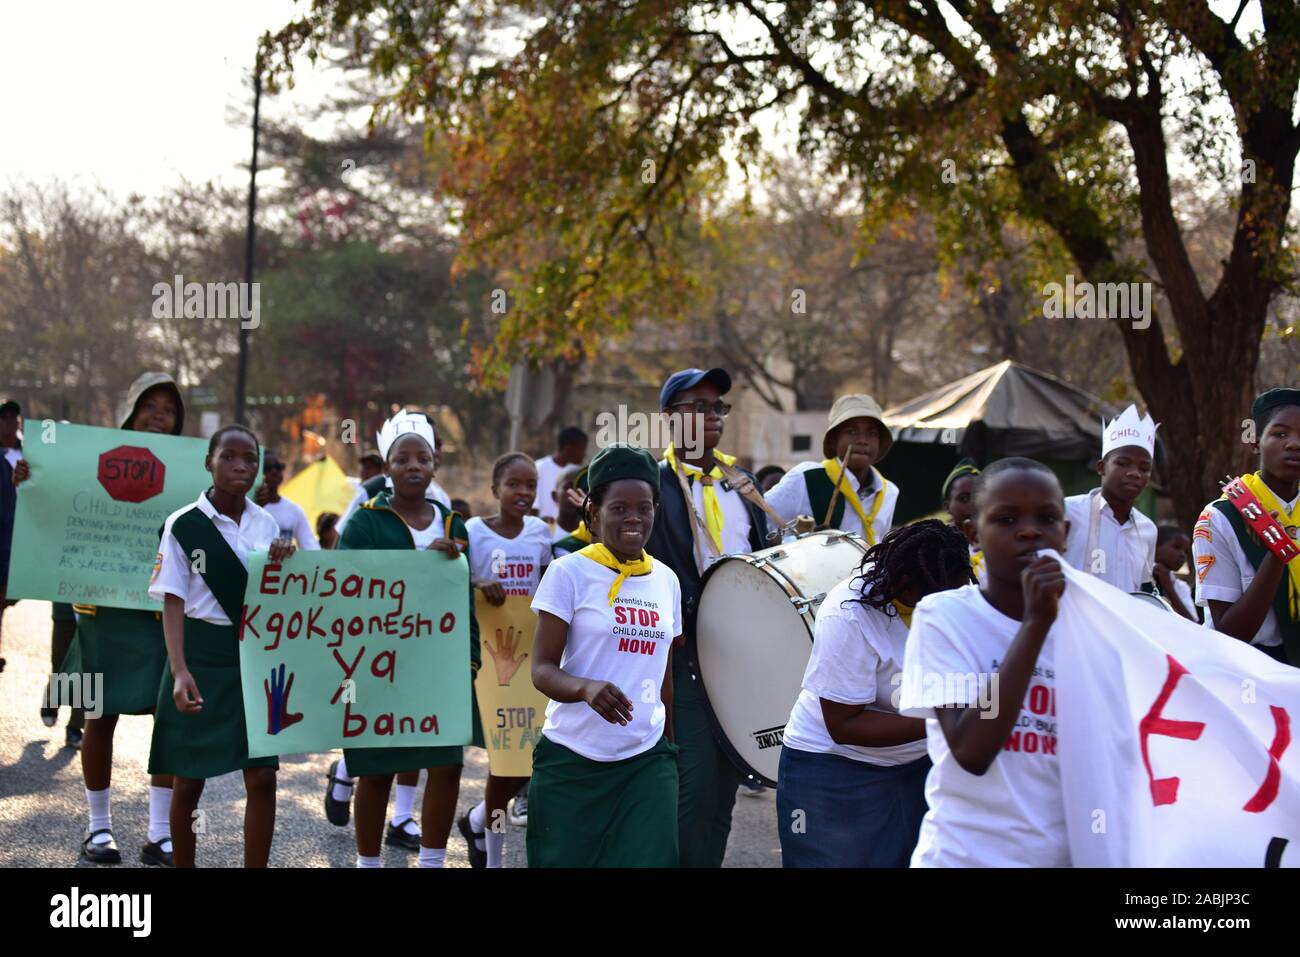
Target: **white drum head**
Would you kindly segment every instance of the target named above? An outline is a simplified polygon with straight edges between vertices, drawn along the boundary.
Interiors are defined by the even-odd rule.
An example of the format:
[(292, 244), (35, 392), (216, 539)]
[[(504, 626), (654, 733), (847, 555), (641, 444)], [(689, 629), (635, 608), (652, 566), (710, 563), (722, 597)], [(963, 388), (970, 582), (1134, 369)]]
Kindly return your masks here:
[[(696, 627), (699, 680), (715, 720), (727, 743), (729, 755), (739, 768), (775, 787), (784, 729), (798, 695), (811, 650), (813, 617), (823, 595), (855, 571), (867, 546), (858, 538), (837, 533), (816, 533), (789, 543), (746, 556), (724, 559), (709, 570), (699, 604)], [(758, 568), (751, 560), (769, 558), (769, 562)], [(793, 603), (792, 598), (818, 601)]]

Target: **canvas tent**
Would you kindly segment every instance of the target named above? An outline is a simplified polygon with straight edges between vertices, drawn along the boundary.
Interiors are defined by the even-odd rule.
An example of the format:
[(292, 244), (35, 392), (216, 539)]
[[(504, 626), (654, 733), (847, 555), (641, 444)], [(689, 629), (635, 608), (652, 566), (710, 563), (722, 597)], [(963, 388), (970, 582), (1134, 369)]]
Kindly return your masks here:
[[(882, 473), (901, 487), (895, 525), (938, 511), (943, 480), (958, 460), (968, 455), (982, 466), (995, 459), (1010, 456), (1031, 457), (1051, 466), (1058, 473), (1067, 496), (1097, 486), (1097, 475), (1090, 467), (1101, 452), (1101, 416), (1111, 417), (1116, 411), (1099, 399), (1046, 374), (1007, 359), (885, 411), (884, 418), (896, 438), (893, 447), (879, 467)], [(1149, 513), (1153, 504), (1148, 490), (1138, 506)]]

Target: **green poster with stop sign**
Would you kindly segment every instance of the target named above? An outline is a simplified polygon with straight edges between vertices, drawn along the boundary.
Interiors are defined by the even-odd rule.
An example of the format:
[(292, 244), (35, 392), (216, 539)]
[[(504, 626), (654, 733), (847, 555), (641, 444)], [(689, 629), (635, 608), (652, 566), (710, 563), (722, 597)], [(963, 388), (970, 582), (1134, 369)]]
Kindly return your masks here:
[(146, 594), (158, 549), (160, 529), (170, 513), (195, 501), (212, 480), (203, 466), (208, 443), (195, 438), (27, 420), (22, 451), (32, 476), (19, 487), (7, 593), (9, 598), (28, 598), (111, 607), (157, 610), (162, 606)]

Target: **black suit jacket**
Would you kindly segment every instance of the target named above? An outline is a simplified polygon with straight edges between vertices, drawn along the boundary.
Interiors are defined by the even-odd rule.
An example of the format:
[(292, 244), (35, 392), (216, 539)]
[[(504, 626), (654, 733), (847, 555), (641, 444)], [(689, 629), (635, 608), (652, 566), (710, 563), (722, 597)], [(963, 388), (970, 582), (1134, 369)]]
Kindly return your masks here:
[[(661, 507), (645, 550), (657, 561), (665, 563), (675, 572), (679, 580), (682, 600), (683, 630), (686, 639), (685, 650), (689, 659), (694, 660), (695, 617), (701, 588), (701, 576), (697, 569), (691, 526), (690, 504), (684, 499), (678, 478), (667, 463), (663, 461), (660, 465), (660, 491)], [(742, 498), (750, 523), (750, 550), (756, 551), (769, 546), (766, 538), (768, 529), (766, 513), (747, 499)], [(752, 474), (744, 472), (752, 480)]]

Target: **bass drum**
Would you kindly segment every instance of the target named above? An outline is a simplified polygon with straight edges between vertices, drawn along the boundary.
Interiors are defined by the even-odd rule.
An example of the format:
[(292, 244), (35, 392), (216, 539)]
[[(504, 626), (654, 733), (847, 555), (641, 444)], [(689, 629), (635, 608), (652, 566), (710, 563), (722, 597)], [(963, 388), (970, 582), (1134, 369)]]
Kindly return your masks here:
[(827, 592), (856, 571), (868, 546), (862, 538), (842, 531), (828, 530), (809, 534), (787, 543), (754, 553), (725, 557), (704, 574), (696, 621), (696, 674), (725, 751), (742, 772), (770, 787), (775, 787), (784, 729), (801, 689), (802, 680), (811, 652), (815, 614)]

